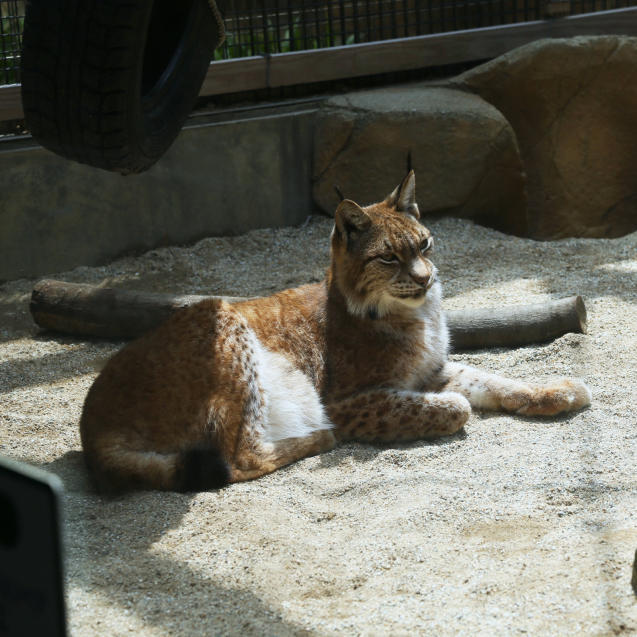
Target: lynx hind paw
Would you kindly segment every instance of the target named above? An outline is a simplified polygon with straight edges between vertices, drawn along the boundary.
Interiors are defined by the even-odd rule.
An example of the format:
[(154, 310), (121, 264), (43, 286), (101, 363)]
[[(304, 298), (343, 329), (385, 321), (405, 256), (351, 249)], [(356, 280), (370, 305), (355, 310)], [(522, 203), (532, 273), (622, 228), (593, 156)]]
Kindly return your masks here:
[(540, 415), (551, 416), (566, 412), (576, 411), (591, 405), (591, 392), (583, 381), (576, 379), (563, 379), (558, 381), (534, 388), (524, 404), (514, 411), (526, 415)]

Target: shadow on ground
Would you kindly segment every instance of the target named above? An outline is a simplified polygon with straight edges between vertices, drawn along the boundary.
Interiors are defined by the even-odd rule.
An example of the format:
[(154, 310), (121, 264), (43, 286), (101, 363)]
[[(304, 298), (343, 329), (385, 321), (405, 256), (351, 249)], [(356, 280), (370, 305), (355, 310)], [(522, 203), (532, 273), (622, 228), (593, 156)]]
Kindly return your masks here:
[(250, 591), (238, 589), (207, 575), (193, 563), (203, 554), (209, 554), (212, 562), (217, 558), (215, 547), (197, 546), (197, 554), (191, 555), (193, 562), (172, 559), (153, 547), (169, 532), (179, 527), (196, 494), (138, 492), (115, 498), (103, 498), (94, 492), (80, 451), (71, 451), (41, 467), (59, 476), (65, 484), (64, 517), (66, 522), (67, 588), (68, 604), (73, 605), (73, 589), (79, 589), (103, 599), (106, 606), (125, 617), (132, 614), (136, 622), (166, 630), (169, 634), (190, 635), (221, 634), (294, 636), (309, 634), (305, 629), (284, 620)]

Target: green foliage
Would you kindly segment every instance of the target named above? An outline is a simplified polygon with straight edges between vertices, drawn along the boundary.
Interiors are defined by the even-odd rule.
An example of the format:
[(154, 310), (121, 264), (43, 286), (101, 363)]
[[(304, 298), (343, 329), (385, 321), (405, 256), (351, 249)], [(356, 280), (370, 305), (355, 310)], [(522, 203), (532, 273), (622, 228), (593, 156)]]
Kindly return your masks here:
[(0, 17), (0, 85), (5, 84), (13, 84), (19, 82), (20, 51), (21, 49), (21, 37), (24, 21), (24, 17)]

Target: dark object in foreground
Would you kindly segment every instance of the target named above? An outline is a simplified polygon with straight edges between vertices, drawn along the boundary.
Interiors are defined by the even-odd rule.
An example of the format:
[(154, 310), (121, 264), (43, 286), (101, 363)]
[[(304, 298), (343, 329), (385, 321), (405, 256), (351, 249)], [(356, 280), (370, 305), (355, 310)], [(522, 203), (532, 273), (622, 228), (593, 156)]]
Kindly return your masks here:
[(60, 508), (62, 503), (63, 487), (58, 477), (35, 467), (0, 456), (0, 635), (7, 637), (42, 635), (49, 637), (62, 637), (67, 635), (66, 624)]
[[(39, 327), (69, 334), (116, 339), (131, 339), (157, 326), (176, 310), (210, 297), (198, 295), (174, 295), (107, 288), (43, 279), (34, 286), (30, 307), (35, 322)], [(569, 332), (586, 333), (586, 312), (583, 300), (579, 295), (544, 303), (500, 308), (453, 310), (447, 313), (453, 348), (457, 350), (489, 347), (514, 346), (547, 341)], [(241, 301), (243, 297), (217, 297), (232, 302)]]

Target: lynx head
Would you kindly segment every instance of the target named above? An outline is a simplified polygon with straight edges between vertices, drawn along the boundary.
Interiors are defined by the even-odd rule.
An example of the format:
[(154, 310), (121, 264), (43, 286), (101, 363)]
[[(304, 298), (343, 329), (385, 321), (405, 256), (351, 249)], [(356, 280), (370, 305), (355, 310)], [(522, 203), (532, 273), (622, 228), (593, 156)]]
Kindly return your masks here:
[(335, 225), (332, 235), (332, 279), (346, 300), (349, 310), (356, 315), (380, 318), (389, 314), (402, 314), (412, 312), (423, 305), (427, 299), (433, 295), (439, 297), (439, 287), (436, 283), (436, 269), (431, 260), (433, 241), (431, 234), (418, 220), (420, 216), (415, 199), (415, 175), (411, 170), (400, 185), (383, 201), (363, 208), (352, 201), (345, 199), (339, 205), (335, 213)]

